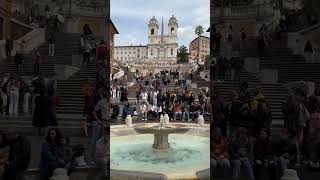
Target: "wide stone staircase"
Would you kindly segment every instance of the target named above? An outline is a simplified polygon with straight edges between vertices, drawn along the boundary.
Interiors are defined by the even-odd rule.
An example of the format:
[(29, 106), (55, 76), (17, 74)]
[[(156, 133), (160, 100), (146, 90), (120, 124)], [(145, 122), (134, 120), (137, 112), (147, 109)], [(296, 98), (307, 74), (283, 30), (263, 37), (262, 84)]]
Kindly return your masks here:
[[(55, 33), (55, 57), (48, 56), (48, 43), (46, 42), (38, 48), (42, 58), (42, 63), (40, 66), (40, 71), (42, 76), (49, 78), (54, 75), (54, 68), (55, 64), (72, 65), (72, 54), (79, 54), (80, 44), (80, 34), (62, 33)], [(0, 65), (0, 78), (2, 78), (4, 73), (16, 74), (16, 69), (14, 61), (14, 57), (10, 58), (12, 59), (3, 61)], [(21, 76), (32, 76), (33, 72), (32, 63), (32, 56), (31, 52), (26, 54), (25, 55), (24, 63), (21, 66)]]
[[(310, 63), (306, 62), (306, 58), (302, 55), (295, 55), (291, 49), (286, 47), (286, 43), (283, 39), (282, 41), (275, 41), (271, 46), (266, 48), (263, 56), (260, 61), (260, 69), (278, 69), (278, 77), (279, 83), (285, 83), (303, 80), (303, 81), (307, 81), (320, 82), (320, 74), (319, 70), (320, 66), (320, 63)], [(256, 40), (250, 38), (249, 42), (249, 46), (246, 51), (241, 53), (241, 56), (246, 57), (258, 57), (257, 50)]]
[(72, 76), (67, 80), (58, 81), (57, 94), (61, 99), (61, 102), (59, 107), (57, 107), (57, 114), (62, 115), (60, 116), (71, 115), (77, 117), (81, 117), (83, 111), (84, 103), (84, 97), (81, 91), (83, 85), (85, 80), (88, 79), (93, 88), (94, 86), (95, 88), (95, 77), (97, 69), (96, 65), (94, 63), (90, 63), (87, 67), (81, 69)]
[[(81, 126), (82, 116), (80, 115), (83, 103), (80, 98), (75, 98), (82, 95), (80, 94), (81, 88), (81, 84), (86, 77), (94, 77), (95, 69), (95, 65), (89, 65), (88, 69), (83, 69), (73, 75), (70, 80), (62, 81), (58, 80), (58, 95), (61, 96), (61, 105), (57, 107), (57, 118), (59, 126), (66, 135), (73, 136), (78, 136), (83, 135), (80, 128)], [(38, 48), (43, 58), (43, 62), (40, 67), (41, 73), (45, 78), (51, 78), (54, 74), (54, 69), (55, 65), (72, 65), (72, 55), (75, 55), (79, 53), (80, 45), (80, 34), (60, 33), (54, 33), (55, 39), (55, 57), (48, 57), (48, 46), (47, 42), (42, 45)], [(35, 135), (35, 130), (32, 125), (32, 116), (22, 116), (14, 119), (9, 119), (5, 117), (0, 117), (0, 128), (5, 129), (11, 127), (16, 127), (19, 132), (28, 135)], [(32, 60), (31, 53), (25, 55), (25, 60), (20, 71), (22, 76), (32, 76)], [(6, 61), (0, 64), (0, 76), (2, 79), (3, 73), (9, 73), (14, 74), (16, 73), (14, 61), (10, 60), (11, 61)], [(78, 81), (78, 86), (75, 85)], [(78, 111), (73, 110), (78, 108)], [(82, 59), (78, 60), (82, 62)]]

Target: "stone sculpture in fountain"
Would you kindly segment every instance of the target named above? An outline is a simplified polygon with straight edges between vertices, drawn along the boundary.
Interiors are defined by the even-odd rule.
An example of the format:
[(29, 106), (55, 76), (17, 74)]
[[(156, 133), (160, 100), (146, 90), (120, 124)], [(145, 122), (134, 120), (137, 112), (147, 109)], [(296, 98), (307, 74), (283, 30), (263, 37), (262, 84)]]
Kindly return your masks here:
[(159, 125), (154, 126), (146, 125), (147, 124), (138, 125), (134, 126), (134, 130), (138, 133), (143, 134), (153, 134), (154, 136), (153, 148), (157, 150), (165, 150), (170, 148), (169, 139), (169, 134), (180, 134), (185, 133), (189, 131), (189, 129), (187, 126), (183, 125), (173, 124), (175, 125), (169, 125), (168, 115), (164, 115), (160, 120), (160, 121)]

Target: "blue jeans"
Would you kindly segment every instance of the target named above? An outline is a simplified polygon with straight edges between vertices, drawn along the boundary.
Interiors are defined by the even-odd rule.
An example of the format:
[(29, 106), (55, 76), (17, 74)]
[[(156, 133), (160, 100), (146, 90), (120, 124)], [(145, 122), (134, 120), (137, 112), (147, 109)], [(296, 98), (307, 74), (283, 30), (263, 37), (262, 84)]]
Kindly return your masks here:
[(183, 121), (186, 120), (190, 119), (190, 116), (188, 111), (184, 111), (186, 112), (183, 112), (182, 116), (184, 117), (182, 117)]
[(176, 116), (178, 115), (182, 115), (182, 112), (174, 112), (174, 114), (173, 119), (176, 120)]
[(240, 175), (241, 165), (243, 166), (244, 174), (249, 180), (254, 180), (254, 177), (252, 168), (251, 164), (249, 160), (240, 160), (236, 159), (238, 160), (231, 160), (232, 168), (232, 175), (234, 179), (238, 179)]

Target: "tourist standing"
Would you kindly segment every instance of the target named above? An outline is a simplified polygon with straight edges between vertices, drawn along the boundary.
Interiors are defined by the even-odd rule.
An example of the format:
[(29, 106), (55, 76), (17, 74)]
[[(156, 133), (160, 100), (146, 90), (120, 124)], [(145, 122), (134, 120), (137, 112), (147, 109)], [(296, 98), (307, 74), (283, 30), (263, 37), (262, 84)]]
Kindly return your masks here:
[(20, 67), (24, 61), (24, 56), (22, 52), (23, 51), (17, 51), (15, 56), (14, 59), (16, 67), (16, 72), (17, 76), (20, 76)]
[(34, 50), (33, 48), (32, 56), (33, 70), (33, 74), (34, 76), (38, 76), (40, 72), (41, 56), (39, 51), (36, 47)]
[(23, 92), (23, 111), (24, 115), (28, 115), (29, 113), (29, 104), (30, 100), (31, 92), (29, 85), (27, 83), (23, 82), (22, 88)]
[(109, 53), (108, 55), (108, 48), (104, 41), (102, 39), (100, 43), (100, 44), (97, 50), (97, 57), (98, 61), (102, 61), (105, 62), (105, 61), (108, 57)]
[(11, 57), (11, 55), (13, 48), (13, 40), (9, 37), (11, 36), (8, 36), (5, 43), (5, 50), (7, 59), (8, 61)]
[(55, 50), (54, 37), (52, 33), (50, 33), (47, 40), (49, 45), (49, 56), (54, 56), (55, 52)]
[(147, 121), (148, 117), (147, 119), (148, 115), (147, 102), (142, 102), (142, 104), (140, 106), (140, 113), (141, 113), (143, 117), (142, 116), (142, 121)]
[(312, 57), (313, 53), (313, 48), (311, 43), (310, 40), (308, 40), (305, 45), (304, 52), (305, 56), (307, 60), (308, 61), (312, 63), (313, 61), (313, 55)]
[(45, 134), (46, 128), (48, 125), (48, 114), (49, 110), (48, 109), (49, 105), (48, 98), (49, 97), (45, 96), (45, 91), (40, 91), (38, 96), (37, 94), (35, 97), (35, 109), (34, 109), (32, 125), (37, 128), (37, 135), (40, 136), (44, 134)]
[(8, 102), (8, 98), (7, 89), (8, 82), (10, 75), (6, 73), (6, 75), (5, 73), (2, 81), (1, 84), (1, 90), (2, 106), (2, 113), (5, 117), (7, 110), (6, 112)]
[(82, 67), (88, 67), (88, 65), (90, 61), (91, 47), (89, 43), (88, 43), (86, 44), (85, 45), (85, 49), (83, 53), (83, 56)]
[(19, 98), (20, 82), (16, 79), (11, 79), (8, 84), (8, 93), (10, 98), (9, 103), (10, 101), (9, 108), (9, 116), (12, 117), (18, 117), (18, 110), (19, 102)]
[(247, 36), (245, 31), (243, 27), (240, 32), (240, 52), (244, 52), (242, 51), (246, 50), (247, 46)]

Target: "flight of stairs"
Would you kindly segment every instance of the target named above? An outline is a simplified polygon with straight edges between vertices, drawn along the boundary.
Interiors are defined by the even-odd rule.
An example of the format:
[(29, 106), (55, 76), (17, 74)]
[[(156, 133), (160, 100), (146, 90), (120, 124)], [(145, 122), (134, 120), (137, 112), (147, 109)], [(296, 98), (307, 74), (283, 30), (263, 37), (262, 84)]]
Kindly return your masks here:
[[(54, 74), (54, 65), (57, 64), (68, 65), (72, 65), (72, 54), (79, 54), (80, 44), (80, 34), (62, 33), (55, 33), (55, 57), (48, 56), (48, 43), (46, 42), (38, 48), (42, 58), (42, 63), (40, 66), (40, 71), (42, 76), (48, 78), (52, 77)], [(17, 74), (14, 61), (14, 56), (8, 61), (6, 60), (0, 63), (0, 78), (2, 78), (4, 73), (9, 73), (13, 75)], [(32, 57), (31, 51), (30, 53), (26, 54), (25, 55), (24, 63), (21, 66), (21, 76), (33, 76)]]
[[(286, 83), (290, 82), (304, 80), (302, 81), (307, 81), (320, 82), (320, 63), (307, 63), (305, 57), (301, 55), (295, 55), (291, 49), (287, 48), (284, 41), (275, 41), (271, 46), (266, 48), (264, 56), (260, 59), (260, 69), (278, 69), (278, 75), (279, 83)], [(249, 40), (250, 47), (245, 51), (240, 54), (244, 57), (258, 57), (257, 50), (256, 40), (253, 39)]]
[[(60, 33), (55, 33), (55, 57), (48, 57), (48, 45), (49, 44), (45, 43), (38, 48), (40, 52), (43, 57), (43, 63), (40, 67), (42, 75), (47, 78), (53, 77), (54, 71), (54, 64), (67, 65), (72, 65), (72, 55), (79, 53), (80, 45), (80, 34)], [(59, 125), (58, 127), (68, 136), (80, 136), (83, 134), (81, 130), (81, 125), (82, 117), (80, 113), (78, 113), (82, 111), (78, 111), (74, 114), (74, 112), (68, 105), (64, 98), (65, 96), (69, 96), (71, 100), (73, 96), (78, 93), (73, 88), (76, 78), (72, 77), (70, 82), (64, 83), (67, 81), (58, 81), (58, 95), (62, 96), (61, 101), (61, 106), (57, 107), (57, 118)], [(13, 119), (9, 119), (5, 117), (0, 117), (0, 129), (5, 129), (11, 127), (17, 128), (18, 132), (27, 135), (35, 135), (35, 130), (32, 125), (32, 117), (28, 116), (29, 117), (21, 117)], [(31, 54), (25, 54), (25, 61), (21, 68), (21, 76), (32, 76), (32, 61)], [(2, 78), (3, 74), (6, 73), (14, 74), (16, 73), (14, 61), (13, 60), (9, 61), (6, 61), (0, 64), (0, 77)], [(82, 75), (87, 70), (81, 70), (74, 75), (79, 75), (79, 81), (84, 82), (82, 78), (88, 74)], [(71, 101), (72, 107), (76, 107), (80, 103), (76, 100)], [(59, 110), (63, 108), (62, 113), (66, 114), (58, 114), (62, 112)], [(68, 95), (63, 96), (64, 92)], [(71, 85), (71, 89), (67, 88)], [(79, 95), (81, 89), (79, 87)], [(93, 68), (89, 67), (88, 70)], [(79, 61), (83, 61), (80, 58)], [(65, 113), (66, 110), (69, 113)], [(93, 70), (95, 74), (95, 70)], [(62, 85), (65, 83), (66, 85)]]
[(61, 102), (59, 106), (57, 108), (57, 114), (64, 115), (81, 115), (83, 111), (84, 103), (84, 97), (81, 90), (85, 80), (88, 78), (92, 87), (95, 87), (96, 79), (96, 74), (97, 68), (95, 64), (94, 63), (90, 63), (87, 67), (82, 68), (67, 80), (59, 81), (58, 80), (57, 91), (57, 95), (61, 98)]

